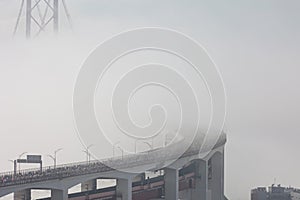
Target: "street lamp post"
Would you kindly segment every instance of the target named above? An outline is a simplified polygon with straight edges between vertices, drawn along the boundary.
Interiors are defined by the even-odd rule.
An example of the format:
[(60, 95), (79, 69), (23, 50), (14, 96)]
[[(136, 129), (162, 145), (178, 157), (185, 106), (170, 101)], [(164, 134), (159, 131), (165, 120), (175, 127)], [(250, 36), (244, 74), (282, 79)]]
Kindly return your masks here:
[(150, 148), (150, 150), (153, 150), (153, 143), (152, 146), (149, 142), (145, 141), (143, 142), (148, 145)]
[[(29, 152), (25, 152), (21, 153), (18, 157), (20, 160), (22, 156), (28, 153)], [(19, 174), (20, 172), (20, 163), (18, 164), (19, 168)]]
[(53, 160), (54, 164), (54, 168), (56, 168), (57, 160), (57, 153), (62, 150), (62, 148), (58, 148), (60, 149), (55, 150), (53, 155), (46, 155), (49, 157)]
[(124, 150), (119, 146), (118, 145), (118, 150), (119, 148), (122, 154), (122, 159), (123, 161), (124, 154)]
[(13, 163), (14, 165), (14, 160), (8, 160), (8, 161)]
[(85, 148), (86, 149), (82, 151), (86, 154), (87, 163), (91, 162), (90, 161), (90, 155), (91, 155), (89, 151), (89, 149), (94, 145), (92, 144), (88, 146)]
[(136, 139), (135, 142), (135, 153), (137, 153), (137, 145), (138, 139)]
[(115, 148), (117, 147), (117, 149), (119, 149), (121, 151), (122, 155), (122, 159), (123, 161), (124, 154), (124, 150), (119, 146), (117, 146), (117, 145), (121, 142), (119, 141), (113, 144), (113, 158), (115, 155)]
[(117, 145), (121, 142), (119, 141), (113, 144), (113, 158), (115, 155), (115, 149), (116, 145)]
[[(152, 139), (152, 144), (148, 143), (150, 142), (144, 141), (142, 142), (146, 144), (150, 147), (150, 150), (153, 150), (153, 141)], [(137, 144), (138, 140), (136, 138), (135, 143), (135, 153), (137, 153)]]
[(13, 163), (14, 175), (16, 174), (16, 168), (15, 163), (16, 165), (15, 160), (8, 160), (8, 161)]

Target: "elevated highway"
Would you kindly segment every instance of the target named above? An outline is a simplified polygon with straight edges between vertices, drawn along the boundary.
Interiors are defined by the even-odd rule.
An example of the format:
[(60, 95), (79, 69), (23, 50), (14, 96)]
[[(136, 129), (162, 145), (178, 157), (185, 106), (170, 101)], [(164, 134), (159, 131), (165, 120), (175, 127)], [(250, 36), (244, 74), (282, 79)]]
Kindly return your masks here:
[[(204, 158), (199, 158), (199, 151), (202, 140), (195, 140), (188, 150), (178, 158), (174, 153), (176, 148), (180, 148), (180, 143), (167, 148), (154, 150), (131, 155), (126, 155), (109, 159), (97, 160), (89, 162), (74, 163), (56, 166), (56, 168), (52, 167), (46, 167), (39, 169), (24, 170), (19, 173), (10, 172), (0, 173), (0, 197), (14, 192), (14, 199), (27, 200), (31, 199), (30, 191), (33, 189), (40, 189), (51, 190), (51, 200), (64, 200), (68, 199), (68, 189), (79, 184), (87, 185), (87, 189), (95, 189), (95, 180), (100, 179), (116, 179), (117, 181), (115, 194), (117, 199), (128, 200), (132, 200), (132, 183), (135, 177), (139, 176), (138, 169), (146, 167), (151, 171), (164, 170), (164, 195), (162, 198), (169, 200), (174, 200), (179, 198), (179, 170), (192, 163), (196, 166), (194, 173), (195, 177), (194, 183), (195, 187), (189, 192), (193, 195), (187, 195), (193, 200), (224, 200), (224, 146), (226, 142), (226, 135), (222, 134), (213, 149), (208, 152)], [(165, 163), (172, 160), (172, 164), (165, 167)], [(113, 168), (107, 166), (114, 166)]]

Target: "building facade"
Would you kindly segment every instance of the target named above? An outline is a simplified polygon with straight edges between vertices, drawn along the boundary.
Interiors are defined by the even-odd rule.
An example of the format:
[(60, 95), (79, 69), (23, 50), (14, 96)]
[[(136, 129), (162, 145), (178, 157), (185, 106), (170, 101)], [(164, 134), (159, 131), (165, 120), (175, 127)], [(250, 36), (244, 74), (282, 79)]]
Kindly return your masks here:
[(283, 187), (280, 185), (274, 185), (273, 183), (273, 185), (267, 188), (265, 187), (259, 187), (251, 190), (251, 200), (300, 200), (300, 190), (290, 187)]

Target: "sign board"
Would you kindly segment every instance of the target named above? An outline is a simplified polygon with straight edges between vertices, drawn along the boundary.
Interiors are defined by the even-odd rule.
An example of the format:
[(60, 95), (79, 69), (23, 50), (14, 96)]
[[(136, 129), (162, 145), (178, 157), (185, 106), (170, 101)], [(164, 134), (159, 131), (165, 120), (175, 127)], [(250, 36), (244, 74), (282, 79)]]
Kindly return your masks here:
[(41, 155), (27, 155), (27, 163), (40, 163), (41, 161), (42, 160)]
[(40, 169), (42, 172), (42, 156), (40, 155), (27, 155), (27, 158), (25, 159), (18, 159), (14, 161), (14, 174), (16, 174), (17, 168), (17, 163), (39, 163), (40, 165)]
[(27, 163), (27, 159), (17, 159), (17, 163)]

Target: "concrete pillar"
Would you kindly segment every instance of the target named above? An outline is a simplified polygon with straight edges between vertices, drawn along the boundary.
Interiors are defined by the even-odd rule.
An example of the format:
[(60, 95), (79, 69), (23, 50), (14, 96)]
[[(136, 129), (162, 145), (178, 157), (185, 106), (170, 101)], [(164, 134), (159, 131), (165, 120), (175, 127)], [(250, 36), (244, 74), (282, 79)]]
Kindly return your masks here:
[(29, 189), (24, 189), (26, 190), (17, 191), (19, 192), (14, 192), (14, 200), (31, 200), (31, 190)]
[(211, 159), (211, 165), (212, 171), (210, 188), (211, 190), (212, 200), (224, 200), (224, 160), (223, 153), (218, 152), (214, 154)]
[(68, 191), (66, 188), (65, 190), (51, 189), (51, 200), (67, 200), (68, 198)]
[(117, 200), (132, 200), (132, 180), (130, 179), (117, 179), (116, 192)]
[(168, 200), (178, 200), (179, 194), (178, 196), (179, 186), (178, 178), (179, 180), (178, 170), (176, 169), (172, 169), (167, 168), (165, 169), (164, 170), (165, 191), (165, 199)]
[(195, 187), (192, 191), (192, 196), (191, 200), (208, 200), (208, 166), (207, 161), (203, 160), (196, 160), (194, 161), (195, 167)]
[(82, 193), (84, 191), (96, 190), (97, 188), (97, 179), (94, 179), (87, 181), (83, 183), (81, 183), (81, 189)]

